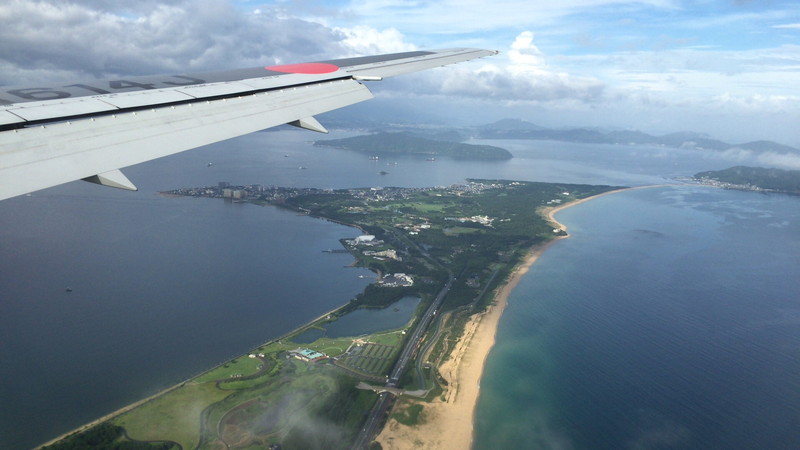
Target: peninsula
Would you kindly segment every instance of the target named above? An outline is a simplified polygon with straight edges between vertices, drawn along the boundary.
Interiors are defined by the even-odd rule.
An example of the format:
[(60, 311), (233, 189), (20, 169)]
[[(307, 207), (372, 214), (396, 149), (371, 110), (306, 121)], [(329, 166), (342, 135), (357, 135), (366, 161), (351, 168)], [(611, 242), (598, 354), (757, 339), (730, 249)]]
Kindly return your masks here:
[[(616, 187), (471, 179), (465, 184), (439, 188), (370, 188), (331, 190), (228, 185), (174, 190), (165, 194), (217, 198), (260, 205), (273, 205), (360, 228), (361, 235), (341, 240), (343, 247), (355, 257), (356, 263), (377, 272), (378, 279), (345, 305), (288, 334), (269, 341), (225, 363), (105, 419), (100, 424), (71, 435), (47, 448), (87, 448), (75, 443), (90, 442), (99, 434), (114, 442), (146, 448), (363, 448), (380, 445), (393, 449), (399, 438), (384, 434), (371, 444), (382, 427), (389, 432), (403, 426), (424, 430), (425, 423), (446, 426), (461, 423), (460, 436), (469, 440), (473, 401), (467, 391), (476, 389), (453, 375), (467, 369), (479, 378), (483, 362), (472, 360), (477, 343), (488, 352), (506, 295), (545, 244), (567, 233), (546, 214), (554, 208), (620, 188)], [(418, 299), (417, 311), (399, 328), (355, 336), (332, 336), (327, 331), (334, 323), (359, 309), (384, 308), (390, 312), (397, 301), (409, 297)], [(469, 403), (466, 415), (444, 413), (436, 406), (458, 398)], [(433, 422), (436, 414), (450, 416), (450, 421)]]
[(748, 190), (792, 194), (796, 195), (800, 194), (800, 170), (787, 170), (772, 168), (767, 168), (740, 166), (736, 166), (727, 169), (701, 172), (694, 175), (694, 180), (703, 184), (712, 185), (729, 189)]

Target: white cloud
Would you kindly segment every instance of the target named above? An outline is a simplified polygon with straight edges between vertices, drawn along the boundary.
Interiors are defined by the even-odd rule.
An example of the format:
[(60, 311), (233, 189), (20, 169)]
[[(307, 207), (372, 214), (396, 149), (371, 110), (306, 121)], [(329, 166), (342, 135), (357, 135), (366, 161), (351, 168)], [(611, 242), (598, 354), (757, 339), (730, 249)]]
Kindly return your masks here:
[[(696, 14), (696, 5), (676, 0), (581, 0), (543, 1), (500, 0), (490, 3), (477, 0), (414, 1), (370, 0), (339, 7), (317, 1), (238, 2), (231, 0), (88, 0), (76, 3), (59, 0), (26, 1), (7, 0), (0, 5), (0, 84), (35, 84), (40, 82), (157, 73), (182, 73), (444, 47), (472, 46), (505, 50), (499, 56), (372, 85), (380, 95), (436, 96), (437, 108), (442, 104), (439, 96), (448, 95), (447, 104), (456, 104), (460, 98), (502, 111), (512, 105), (517, 116), (524, 110), (560, 112), (563, 118), (605, 120), (609, 126), (636, 127), (647, 125), (714, 124), (721, 130), (751, 128), (753, 136), (765, 129), (796, 137), (787, 143), (798, 145), (795, 129), (800, 112), (797, 78), (800, 67), (800, 47), (789, 38), (800, 25), (792, 11), (753, 7), (744, 13), (734, 8), (717, 14)], [(784, 37), (759, 47), (749, 42), (745, 49), (717, 45), (718, 32), (731, 28), (731, 24), (743, 25), (737, 39), (755, 31)], [(691, 20), (699, 21), (713, 41), (694, 41), (689, 37)], [(666, 48), (653, 44), (658, 41), (672, 42)], [(749, 34), (760, 44), (764, 35)], [(630, 52), (622, 48), (651, 49)]]
[(530, 31), (525, 31), (518, 35), (512, 44), (508, 53), (508, 57), (510, 61), (509, 68), (512, 72), (537, 72), (542, 71), (545, 64), (543, 55), (533, 42), (534, 34)]
[(359, 55), (402, 52), (416, 50), (416, 46), (410, 43), (404, 41), (404, 37), (397, 29), (391, 28), (383, 30), (379, 30), (363, 25), (359, 25), (351, 28), (333, 28), (344, 35), (342, 42), (354, 55)]
[(757, 158), (760, 164), (764, 165), (792, 170), (800, 170), (800, 155), (795, 154), (783, 153), (768, 152), (757, 156)]
[(412, 78), (406, 77), (397, 80), (393, 85), (400, 91), (414, 95), (448, 96), (452, 102), (454, 98), (462, 97), (500, 103), (505, 105), (516, 104), (547, 105), (551, 107), (583, 107), (594, 104), (603, 98), (605, 84), (591, 77), (577, 77), (549, 68), (545, 61), (546, 57), (536, 46), (533, 41), (533, 33), (526, 31), (519, 34), (510, 45), (506, 54), (508, 61), (504, 65), (502, 57), (491, 57), (479, 61), (449, 67), (440, 70), (423, 72)]
[(794, 153), (783, 153), (771, 151), (763, 152), (756, 152), (738, 147), (733, 147), (719, 153), (719, 156), (733, 164), (754, 165), (769, 167), (773, 167), (791, 170), (796, 170), (800, 169), (800, 154)]
[(88, 6), (55, 1), (27, 2), (14, 0), (0, 8), (0, 66), (0, 84), (26, 84), (31, 81), (46, 80), (48, 70), (54, 79), (66, 74), (71, 78), (101, 77), (161, 73), (182, 73), (253, 66), (281, 62), (296, 62), (337, 57), (352, 53), (342, 42), (344, 36), (339, 32), (316, 23), (283, 17), (271, 10), (262, 10), (261, 14), (247, 14), (234, 8), (227, 0), (213, 0), (162, 2), (145, 11), (95, 9)]

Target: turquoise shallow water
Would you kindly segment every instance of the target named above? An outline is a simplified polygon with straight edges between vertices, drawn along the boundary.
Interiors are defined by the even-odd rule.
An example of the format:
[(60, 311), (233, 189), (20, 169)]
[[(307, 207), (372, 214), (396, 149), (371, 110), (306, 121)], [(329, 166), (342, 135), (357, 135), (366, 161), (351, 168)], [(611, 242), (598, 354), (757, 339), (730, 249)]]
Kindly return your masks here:
[(568, 226), (572, 237), (550, 247), (512, 293), (484, 372), (477, 414), (475, 448), (545, 448), (800, 448), (800, 281), (800, 198), (692, 187), (640, 189), (602, 197), (559, 213), (557, 219)]

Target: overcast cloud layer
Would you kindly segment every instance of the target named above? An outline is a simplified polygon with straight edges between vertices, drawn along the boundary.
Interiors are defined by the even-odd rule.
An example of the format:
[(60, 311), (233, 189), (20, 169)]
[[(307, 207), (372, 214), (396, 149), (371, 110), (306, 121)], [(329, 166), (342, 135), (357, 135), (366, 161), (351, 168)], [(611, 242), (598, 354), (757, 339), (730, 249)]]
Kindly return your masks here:
[[(796, 125), (800, 120), (800, 8), (795, 1), (697, 0), (501, 0), (494, 2), (468, 0), (422, 1), (365, 0), (360, 2), (195, 0), (93, 1), (6, 1), (0, 7), (0, 84), (27, 85), (94, 78), (161, 73), (180, 73), (328, 59), (367, 54), (462, 46), (498, 49), (502, 55), (381, 83), (373, 89), (381, 96), (450, 114), (454, 120), (483, 123), (506, 117), (521, 118), (549, 126), (584, 125), (639, 129), (660, 134), (680, 130), (702, 131), (732, 141), (771, 139), (800, 147)], [(422, 106), (430, 100), (437, 107)]]

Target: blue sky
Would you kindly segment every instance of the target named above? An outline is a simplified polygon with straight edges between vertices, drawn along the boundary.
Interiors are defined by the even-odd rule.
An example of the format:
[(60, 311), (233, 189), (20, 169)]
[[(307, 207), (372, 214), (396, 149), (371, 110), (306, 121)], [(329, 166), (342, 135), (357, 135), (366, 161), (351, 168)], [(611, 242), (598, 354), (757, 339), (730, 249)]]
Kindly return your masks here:
[[(655, 133), (682, 130), (705, 131), (730, 140), (773, 139), (800, 145), (800, 137), (794, 130), (800, 114), (800, 1), (667, 0), (453, 1), (401, 1), (385, 0), (329, 3), (309, 1), (272, 3), (250, 2), (238, 4), (244, 10), (280, 8), (304, 19), (347, 31), (352, 46), (368, 51), (393, 51), (402, 49), (468, 46), (498, 49), (501, 56), (470, 65), (471, 70), (495, 70), (495, 77), (482, 76), (476, 83), (469, 69), (458, 68), (457, 74), (470, 82), (458, 83), (452, 79), (446, 93), (470, 97), (479, 110), (523, 118), (553, 126), (572, 124), (644, 129)], [(493, 100), (487, 105), (475, 98), (481, 96)], [(425, 91), (431, 94), (441, 84)]]
[(388, 81), (375, 88), (379, 101), (410, 107), (430, 102), (441, 115), (460, 122), (483, 123), (505, 117), (521, 118), (549, 126), (584, 125), (642, 130), (659, 134), (690, 129), (734, 142), (767, 138), (800, 147), (800, 135), (794, 130), (800, 119), (800, 2), (783, 0), (557, 0), (480, 0), (409, 1), (389, 0), (341, 1), (145, 0), (31, 1), (9, 0), (0, 7), (0, 84), (16, 84), (60, 79), (200, 71), (420, 49), (469, 46), (501, 50), (499, 56)]

